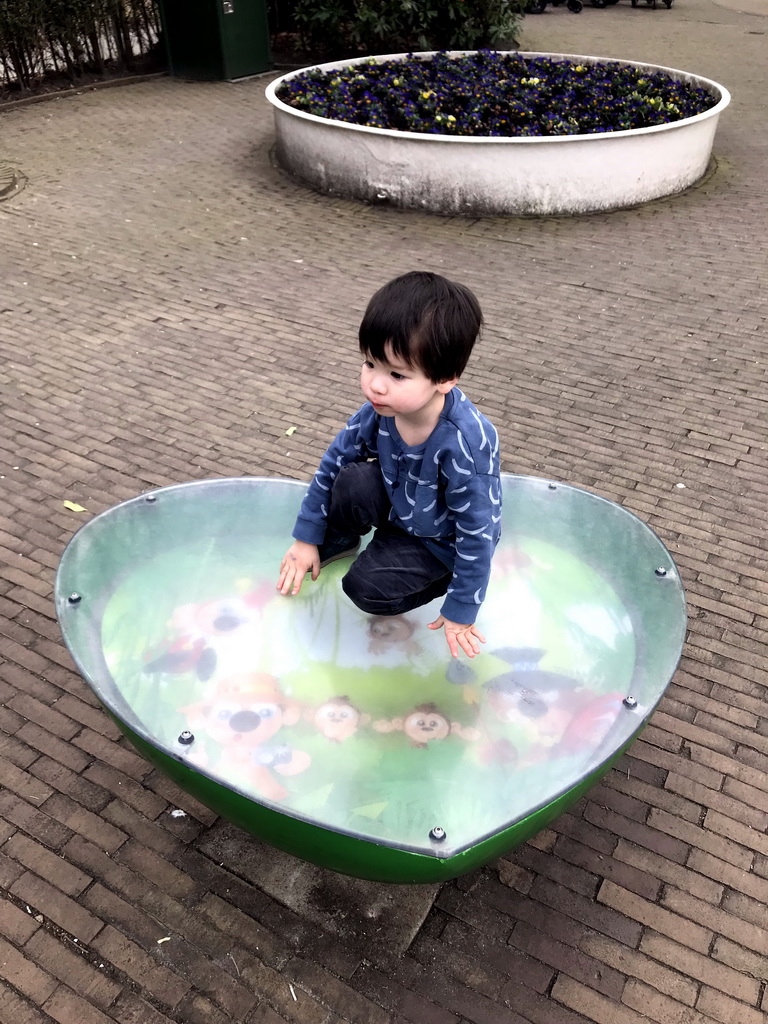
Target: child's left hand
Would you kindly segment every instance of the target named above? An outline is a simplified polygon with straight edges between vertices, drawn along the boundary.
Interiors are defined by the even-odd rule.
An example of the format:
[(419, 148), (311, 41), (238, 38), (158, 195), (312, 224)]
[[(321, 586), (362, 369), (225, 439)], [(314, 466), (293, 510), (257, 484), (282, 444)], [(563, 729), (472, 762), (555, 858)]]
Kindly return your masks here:
[(441, 615), (435, 620), (428, 624), (428, 628), (435, 630), (445, 627), (446, 640), (453, 657), (458, 657), (459, 646), (471, 658), (475, 657), (481, 650), (480, 643), (485, 643), (486, 639), (479, 631), (474, 624), (461, 624), (448, 620)]

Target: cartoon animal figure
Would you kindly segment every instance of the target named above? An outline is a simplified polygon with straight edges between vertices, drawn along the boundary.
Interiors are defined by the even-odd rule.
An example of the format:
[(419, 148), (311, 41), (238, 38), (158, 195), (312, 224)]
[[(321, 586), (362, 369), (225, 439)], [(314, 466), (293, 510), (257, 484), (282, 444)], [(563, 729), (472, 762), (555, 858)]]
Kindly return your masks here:
[(379, 732), (403, 731), (414, 747), (426, 748), (429, 743), (444, 740), (452, 734), (468, 742), (479, 739), (480, 735), (479, 731), (471, 727), (466, 727), (458, 722), (451, 722), (432, 702), (417, 707), (404, 718), (385, 719), (374, 722), (372, 727)]
[(491, 573), (492, 578), (502, 578), (514, 572), (523, 572), (533, 566), (533, 559), (524, 551), (520, 548), (514, 547), (506, 547), (501, 550), (497, 551), (493, 559)]
[(558, 753), (573, 754), (589, 749), (594, 751), (604, 739), (622, 709), (623, 696), (619, 693), (612, 693), (594, 697), (574, 716), (564, 732), (557, 749)]
[(485, 682), (488, 704), (500, 721), (518, 726), (530, 742), (550, 747), (559, 741), (582, 702), (577, 692), (581, 685), (578, 680), (562, 674), (540, 669), (538, 665), (545, 652), (536, 648), (502, 648), (492, 653), (512, 664), (512, 670)]
[(481, 745), (477, 749), (478, 760), (483, 764), (503, 764), (510, 768), (516, 767), (519, 760), (517, 748), (506, 737), (502, 737)]
[(368, 631), (369, 640), (368, 649), (369, 653), (376, 654), (384, 653), (394, 646), (400, 646), (409, 654), (418, 654), (421, 650), (419, 643), (413, 638), (417, 627), (413, 622), (402, 615), (394, 616), (374, 616), (369, 620)]
[[(219, 681), (207, 699), (181, 709), (187, 716), (189, 730), (198, 738), (203, 737), (217, 742), (223, 748), (214, 768), (223, 775), (247, 781), (259, 795), (274, 800), (284, 799), (288, 792), (272, 773), (287, 776), (297, 774), (309, 767), (311, 757), (305, 752), (292, 749), (285, 743), (269, 743), (283, 727), (296, 724), (301, 714), (300, 706), (284, 697), (275, 678), (265, 673), (253, 672), (236, 674)], [(204, 747), (200, 757), (190, 755), (189, 759), (203, 767), (208, 763), (207, 752)]]
[(211, 679), (220, 663), (220, 652), (223, 644), (240, 630), (257, 622), (264, 604), (274, 596), (272, 588), (265, 585), (245, 595), (195, 604), (181, 605), (174, 610), (169, 623), (171, 638), (147, 655), (143, 671), (148, 674), (194, 672), (200, 681), (206, 682)]
[(188, 636), (181, 636), (171, 642), (167, 642), (154, 649), (145, 652), (143, 672), (150, 675), (159, 674), (182, 674), (193, 671), (201, 681), (207, 681), (212, 671), (210, 660), (206, 655), (206, 642), (201, 638), (194, 640)]
[(472, 668), (459, 659), (452, 659), (446, 670), (445, 677), (448, 682), (462, 687), (462, 697), (467, 704), (475, 704), (479, 702), (479, 692), (475, 684), (477, 680), (477, 674)]
[(363, 713), (351, 703), (347, 696), (339, 696), (328, 700), (318, 707), (310, 711), (308, 715), (319, 732), (328, 739), (335, 742), (342, 742), (350, 738), (361, 725), (367, 725), (370, 721), (370, 716)]

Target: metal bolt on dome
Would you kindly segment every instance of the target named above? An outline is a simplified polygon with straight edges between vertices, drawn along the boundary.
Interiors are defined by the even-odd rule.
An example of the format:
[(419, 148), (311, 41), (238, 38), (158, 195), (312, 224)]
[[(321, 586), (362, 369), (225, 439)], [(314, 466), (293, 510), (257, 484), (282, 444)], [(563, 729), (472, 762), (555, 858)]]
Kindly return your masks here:
[(445, 839), (446, 835), (445, 830), (439, 826), (435, 826), (430, 830), (429, 836), (433, 841), (441, 842)]
[(633, 709), (637, 707), (638, 701), (634, 696), (629, 695), (623, 699), (623, 704), (628, 708)]

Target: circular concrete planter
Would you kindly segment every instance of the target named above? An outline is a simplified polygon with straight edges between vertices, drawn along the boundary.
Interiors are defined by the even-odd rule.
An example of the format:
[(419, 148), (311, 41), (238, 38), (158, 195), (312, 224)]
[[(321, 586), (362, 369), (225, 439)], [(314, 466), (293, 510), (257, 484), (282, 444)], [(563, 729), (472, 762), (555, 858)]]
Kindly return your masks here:
[[(274, 108), (278, 161), (287, 171), (321, 191), (359, 199), (446, 214), (490, 215), (575, 214), (627, 207), (682, 191), (702, 177), (708, 166), (719, 115), (730, 102), (730, 92), (714, 81), (663, 66), (577, 55), (524, 52), (523, 57), (545, 57), (589, 63), (610, 63), (661, 72), (709, 91), (719, 102), (706, 112), (672, 123), (633, 130), (581, 135), (528, 138), (473, 137), (423, 134), (367, 127), (308, 114), (282, 102), (275, 94), (281, 83), (302, 72), (292, 72), (270, 83), (265, 94)], [(323, 71), (340, 68), (371, 60), (367, 57), (318, 65)], [(378, 61), (404, 59), (405, 53), (376, 57)]]

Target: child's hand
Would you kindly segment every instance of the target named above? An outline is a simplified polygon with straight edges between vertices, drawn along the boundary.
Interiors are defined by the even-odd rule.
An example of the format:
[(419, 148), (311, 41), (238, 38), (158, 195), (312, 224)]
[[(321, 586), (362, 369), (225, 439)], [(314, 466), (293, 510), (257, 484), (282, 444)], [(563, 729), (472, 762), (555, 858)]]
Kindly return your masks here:
[(297, 595), (300, 591), (302, 583), (307, 572), (311, 571), (313, 582), (318, 578), (320, 571), (320, 562), (318, 546), (296, 540), (291, 546), (281, 562), (279, 579), (275, 588), (284, 595)]
[(486, 639), (477, 629), (474, 624), (460, 624), (446, 619), (441, 615), (434, 621), (428, 624), (428, 628), (435, 630), (444, 627), (446, 640), (453, 657), (458, 657), (458, 650), (460, 646), (470, 659), (480, 652), (480, 643), (485, 643)]

